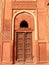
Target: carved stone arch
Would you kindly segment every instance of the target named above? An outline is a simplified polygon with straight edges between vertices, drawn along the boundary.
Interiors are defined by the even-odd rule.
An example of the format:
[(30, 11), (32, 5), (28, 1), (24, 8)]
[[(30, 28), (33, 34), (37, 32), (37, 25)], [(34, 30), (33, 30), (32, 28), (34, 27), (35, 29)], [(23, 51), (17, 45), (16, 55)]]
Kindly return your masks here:
[[(17, 28), (17, 31), (20, 27), (20, 23), (23, 21), (26, 21), (27, 25), (28, 23), (28, 27), (30, 30), (34, 30), (34, 18), (31, 14), (24, 12), (20, 13), (19, 15), (15, 16), (14, 22), (15, 26), (15, 31)], [(23, 26), (25, 24), (24, 22)]]
[(12, 40), (13, 40), (14, 28), (14, 20), (16, 16), (22, 13), (27, 13), (33, 16), (34, 18), (34, 22), (35, 34), (35, 40), (39, 39), (37, 37), (37, 24), (36, 17), (33, 12), (31, 12), (26, 10), (22, 10), (18, 12), (17, 12), (13, 15), (12, 24)]

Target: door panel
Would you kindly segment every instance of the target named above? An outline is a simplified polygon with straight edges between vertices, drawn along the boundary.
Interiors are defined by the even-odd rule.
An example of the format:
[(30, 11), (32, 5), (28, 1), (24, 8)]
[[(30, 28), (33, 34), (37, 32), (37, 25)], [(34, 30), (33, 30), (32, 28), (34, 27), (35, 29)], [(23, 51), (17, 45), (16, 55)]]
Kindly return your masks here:
[(31, 60), (32, 58), (32, 50), (31, 52), (32, 48), (31, 46), (32, 44), (32, 37), (31, 33), (26, 33), (25, 38), (25, 54), (26, 60)]
[(16, 59), (19, 61), (25, 60), (24, 59), (24, 33), (15, 33), (17, 34), (17, 38), (16, 41), (17, 39), (16, 48), (16, 57), (17, 55)]

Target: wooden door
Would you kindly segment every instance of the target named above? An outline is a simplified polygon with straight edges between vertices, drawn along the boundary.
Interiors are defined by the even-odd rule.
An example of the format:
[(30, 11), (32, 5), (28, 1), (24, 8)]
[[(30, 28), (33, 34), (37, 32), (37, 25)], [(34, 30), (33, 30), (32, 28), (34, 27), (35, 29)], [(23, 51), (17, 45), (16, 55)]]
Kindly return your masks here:
[(16, 59), (14, 60), (21, 62), (19, 61), (23, 61), (23, 62), (32, 60), (32, 32), (16, 32), (15, 36), (16, 40), (15, 38), (16, 42), (14, 43), (16, 44), (15, 48), (16, 46), (16, 52), (15, 50), (16, 56), (15, 54)]

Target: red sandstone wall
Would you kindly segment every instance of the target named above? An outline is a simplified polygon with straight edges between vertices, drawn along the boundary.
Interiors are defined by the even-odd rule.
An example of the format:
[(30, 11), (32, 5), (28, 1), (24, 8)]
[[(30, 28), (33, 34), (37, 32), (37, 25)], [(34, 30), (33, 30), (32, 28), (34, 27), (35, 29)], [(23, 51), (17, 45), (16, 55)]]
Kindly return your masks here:
[[(0, 39), (0, 44), (3, 43), (3, 48), (0, 47), (0, 52), (1, 52), (1, 48), (3, 50), (3, 54), (2, 55), (4, 56), (2, 57), (2, 62), (5, 62), (5, 63), (10, 63), (12, 60), (11, 60), (11, 56), (13, 55), (11, 53), (12, 53), (11, 51), (12, 51), (12, 39), (11, 39), (11, 33), (13, 33), (11, 32), (12, 31), (12, 28), (11, 27), (13, 26), (11, 24), (12, 24), (12, 8), (14, 8), (15, 7), (17, 9), (14, 5), (12, 6), (11, 2), (12, 3), (12, 0), (5, 0), (5, 2), (4, 3), (6, 4), (4, 5), (5, 7), (4, 7), (4, 15), (3, 15), (3, 26), (2, 27), (3, 27), (3, 32), (5, 36), (3, 36), (3, 39), (1, 43), (1, 39)], [(33, 9), (36, 9), (37, 10), (37, 23), (39, 24), (37, 26), (38, 26), (38, 39), (42, 41), (42, 40), (45, 40), (47, 42), (49, 40), (49, 21), (48, 20), (49, 20), (49, 18), (47, 13), (47, 8), (46, 8), (48, 6), (46, 5), (46, 0), (41, 0), (39, 1), (39, 0), (37, 0), (37, 7), (35, 2), (35, 6), (33, 5), (34, 6)], [(27, 7), (24, 5), (25, 7), (24, 7), (24, 10), (26, 8), (27, 9)], [(32, 7), (31, 7), (32, 5), (30, 5), (30, 8), (32, 9)], [(1, 55), (0, 55), (0, 60), (1, 60)], [(23, 8), (23, 5), (21, 9)], [(8, 50), (8, 53), (7, 53), (7, 50)], [(20, 6), (21, 7), (19, 4), (18, 6)], [(29, 9), (29, 7), (28, 8)], [(6, 35), (6, 34), (8, 34)], [(7, 36), (5, 37), (5, 36)], [(1, 28), (0, 28), (1, 29)], [(0, 35), (1, 35), (1, 34)], [(1, 37), (0, 37), (1, 38)], [(48, 49), (49, 49), (49, 48)], [(49, 51), (48, 51), (49, 52)], [(6, 55), (6, 56), (5, 56)], [(49, 56), (48, 57), (49, 57)]]

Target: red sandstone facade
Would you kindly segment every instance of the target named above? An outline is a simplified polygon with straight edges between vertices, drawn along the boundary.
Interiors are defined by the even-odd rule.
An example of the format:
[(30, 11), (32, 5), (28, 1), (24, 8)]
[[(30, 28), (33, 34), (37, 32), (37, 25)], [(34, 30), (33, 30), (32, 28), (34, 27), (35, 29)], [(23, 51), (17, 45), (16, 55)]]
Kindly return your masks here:
[(2, 14), (0, 18), (0, 64), (17, 64), (22, 65), (20, 64), (24, 64), (28, 65), (26, 64), (30, 64), (34, 65), (32, 64), (40, 65), (41, 63), (41, 65), (45, 64), (43, 65), (47, 64), (45, 65), (49, 64), (49, 0), (2, 0), (2, 11), (1, 15)]

